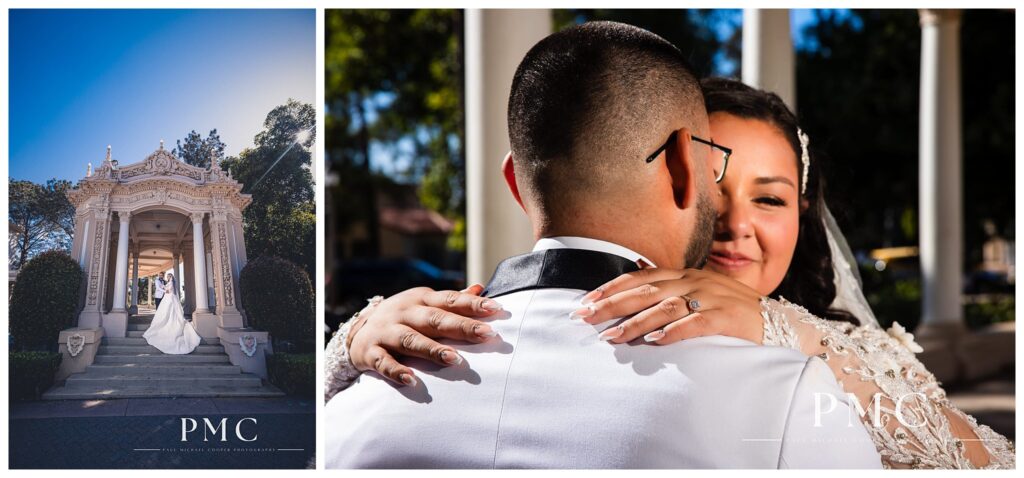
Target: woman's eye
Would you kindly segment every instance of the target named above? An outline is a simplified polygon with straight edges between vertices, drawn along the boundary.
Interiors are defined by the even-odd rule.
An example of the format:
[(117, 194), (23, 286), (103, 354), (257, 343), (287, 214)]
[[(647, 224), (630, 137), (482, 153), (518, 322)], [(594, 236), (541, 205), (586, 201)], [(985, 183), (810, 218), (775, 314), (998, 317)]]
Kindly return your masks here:
[(781, 207), (786, 206), (787, 203), (783, 200), (779, 198), (771, 196), (763, 196), (754, 199), (754, 202), (760, 204), (776, 207)]

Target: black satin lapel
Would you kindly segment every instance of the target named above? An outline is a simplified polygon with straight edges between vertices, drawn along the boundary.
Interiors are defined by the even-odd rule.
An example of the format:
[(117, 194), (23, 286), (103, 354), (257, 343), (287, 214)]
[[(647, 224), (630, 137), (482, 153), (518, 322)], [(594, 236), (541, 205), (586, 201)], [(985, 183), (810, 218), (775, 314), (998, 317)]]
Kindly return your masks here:
[(577, 249), (547, 249), (509, 258), (499, 264), (482, 295), (489, 297), (495, 297), (524, 290), (544, 288), (554, 288), (575, 289), (589, 291), (624, 273), (640, 270), (637, 264), (620, 256), (596, 251)]

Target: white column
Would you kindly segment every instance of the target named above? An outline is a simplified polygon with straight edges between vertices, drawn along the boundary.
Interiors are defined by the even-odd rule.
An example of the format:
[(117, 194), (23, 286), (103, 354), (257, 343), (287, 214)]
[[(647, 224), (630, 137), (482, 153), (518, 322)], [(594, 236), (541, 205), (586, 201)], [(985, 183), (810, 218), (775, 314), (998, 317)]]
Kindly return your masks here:
[[(176, 287), (175, 293), (180, 296), (181, 294), (180, 285), (183, 278), (179, 277), (179, 273), (181, 257), (181, 252), (176, 250), (173, 254), (173, 274), (175, 278), (176, 283), (172, 285)], [(166, 275), (165, 278), (166, 281)]]
[[(192, 252), (184, 247), (182, 259), (183, 265), (182, 278), (183, 282), (182, 283), (186, 291), (190, 290), (190, 287), (194, 287), (194, 271), (192, 265), (193, 263), (194, 265)], [(184, 313), (188, 315), (193, 313), (195, 309), (195, 294), (190, 292), (185, 294)]]
[(154, 290), (153, 286), (154, 282), (154, 278), (151, 276), (147, 278), (148, 290), (147, 302), (151, 307), (154, 302)]
[(962, 326), (962, 274), (963, 252), (962, 163), (960, 87), (960, 57), (959, 46), (960, 12), (953, 10), (920, 10), (922, 31), (919, 136), (919, 241), (922, 276), (922, 324), (926, 326), (945, 325)]
[(742, 81), (751, 86), (776, 93), (791, 109), (796, 110), (795, 76), (795, 54), (792, 42), (790, 27), (790, 11), (786, 9), (744, 9), (742, 28)]
[(83, 221), (82, 233), (74, 239), (79, 248), (78, 261), (80, 266), (85, 267), (88, 249), (89, 228), (90, 224), (89, 217), (91, 217), (87, 214), (77, 218)]
[(206, 276), (206, 268), (203, 227), (204, 213), (196, 213), (191, 215), (193, 226), (193, 254), (194, 274), (195, 312), (203, 313), (208, 312), (208, 308)]
[(131, 288), (131, 313), (137, 313), (138, 309), (138, 280), (139, 258), (139, 252), (136, 245), (136, 250), (133, 255), (133, 270)]
[(128, 240), (130, 220), (130, 213), (122, 211), (118, 213), (120, 223), (115, 270), (115, 278), (113, 296), (112, 312), (125, 312), (128, 264)]
[(534, 242), (529, 219), (515, 201), (504, 182), (500, 164), (509, 150), (507, 123), (507, 105), (515, 69), (532, 46), (552, 32), (551, 11), (547, 9), (527, 10), (490, 10), (468, 9), (465, 14), (466, 115), (467, 237), (467, 275), (470, 282), (485, 283), (498, 263), (507, 257), (529, 252)]

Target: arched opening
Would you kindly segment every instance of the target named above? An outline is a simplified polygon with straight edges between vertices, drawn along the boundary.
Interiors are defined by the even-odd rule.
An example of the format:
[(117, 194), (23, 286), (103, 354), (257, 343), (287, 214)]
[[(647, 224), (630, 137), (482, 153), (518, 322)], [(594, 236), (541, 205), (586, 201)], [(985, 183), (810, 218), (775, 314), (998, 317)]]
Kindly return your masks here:
[[(141, 207), (131, 213), (128, 235), (129, 242), (128, 285), (127, 294), (130, 314), (144, 314), (155, 305), (154, 296), (156, 286), (155, 279), (160, 273), (173, 272), (177, 288), (177, 294), (183, 305), (186, 315), (190, 315), (196, 308), (195, 273), (193, 224), (189, 212), (168, 204)], [(207, 287), (207, 307), (212, 308), (212, 300), (215, 296), (209, 285), (213, 283), (210, 263), (212, 259), (208, 253), (203, 259), (207, 265), (204, 269)], [(112, 237), (119, 237), (121, 225), (119, 221), (112, 221)], [(108, 296), (112, 295), (114, 284), (114, 273), (108, 276)], [(110, 258), (116, 253), (117, 243), (111, 243)], [(208, 241), (207, 227), (203, 227), (204, 241)], [(209, 247), (203, 247), (208, 252)]]

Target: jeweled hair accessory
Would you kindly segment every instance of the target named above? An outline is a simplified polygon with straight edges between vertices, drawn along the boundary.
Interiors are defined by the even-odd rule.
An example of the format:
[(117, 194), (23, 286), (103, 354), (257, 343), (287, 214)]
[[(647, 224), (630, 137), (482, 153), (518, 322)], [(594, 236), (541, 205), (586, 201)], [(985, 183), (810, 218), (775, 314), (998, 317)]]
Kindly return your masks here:
[(801, 190), (801, 194), (806, 194), (806, 190), (810, 163), (809, 153), (808, 151), (809, 137), (798, 127), (797, 132), (801, 148), (801, 160), (803, 167), (803, 172)]

